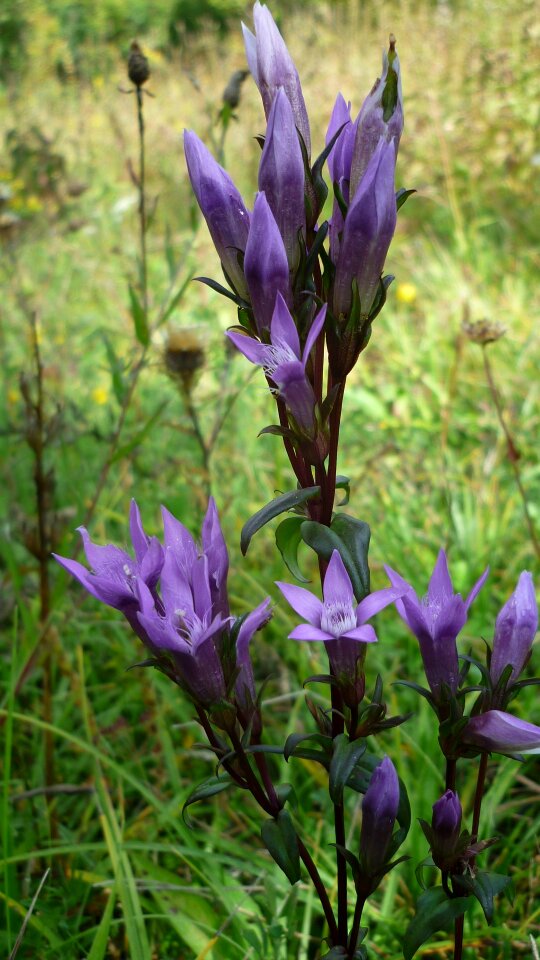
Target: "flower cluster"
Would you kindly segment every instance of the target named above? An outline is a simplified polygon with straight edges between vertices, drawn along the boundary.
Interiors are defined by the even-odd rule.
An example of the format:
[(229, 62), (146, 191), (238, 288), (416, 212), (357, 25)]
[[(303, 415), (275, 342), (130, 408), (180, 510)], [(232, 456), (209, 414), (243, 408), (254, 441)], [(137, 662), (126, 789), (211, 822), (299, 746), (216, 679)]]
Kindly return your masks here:
[[(311, 462), (322, 462), (327, 455), (326, 422), (333, 398), (323, 398), (320, 360), (326, 339), (334, 381), (343, 381), (369, 339), (372, 320), (384, 302), (386, 285), (381, 282), (382, 269), (396, 226), (395, 163), (404, 120), (399, 65), (393, 38), (383, 61), (383, 72), (354, 121), (343, 97), (339, 94), (329, 124), (325, 150), (312, 165), (309, 121), (297, 71), (269, 10), (258, 2), (254, 6), (255, 34), (243, 26), (248, 64), (260, 92), (267, 121), (258, 174), (258, 191), (251, 214), (230, 177), (191, 130), (185, 133), (184, 146), (191, 183), (220, 258), (225, 277), (237, 304), (241, 330), (228, 333), (232, 341), (251, 361), (263, 367), (271, 389), (283, 403), (289, 423), (280, 423)], [(330, 223), (318, 222), (328, 190), (321, 174), (326, 159), (335, 197)], [(322, 257), (325, 278), (322, 310), (315, 311), (322, 297), (315, 280)], [(328, 253), (323, 250), (327, 233), (329, 237)]]
[(249, 645), (254, 633), (268, 621), (271, 615), (269, 598), (242, 618), (231, 617), (227, 591), (228, 555), (215, 503), (211, 498), (202, 528), (201, 544), (197, 545), (189, 530), (163, 507), (164, 544), (145, 534), (137, 505), (133, 500), (130, 512), (130, 530), (134, 556), (113, 545), (99, 546), (93, 543), (84, 527), (79, 528), (90, 570), (77, 561), (57, 556), (58, 562), (96, 598), (121, 612), (155, 659), (150, 662), (157, 665), (185, 690), (196, 703), (208, 708), (228, 699), (244, 715), (252, 715), (256, 707), (256, 694)]

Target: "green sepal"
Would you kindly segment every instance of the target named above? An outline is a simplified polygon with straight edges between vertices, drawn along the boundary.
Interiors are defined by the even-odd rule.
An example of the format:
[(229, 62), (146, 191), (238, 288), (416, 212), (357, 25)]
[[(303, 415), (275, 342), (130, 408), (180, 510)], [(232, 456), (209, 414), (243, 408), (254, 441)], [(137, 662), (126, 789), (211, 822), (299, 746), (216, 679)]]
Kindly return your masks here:
[(261, 831), (262, 840), (274, 860), (293, 885), (300, 879), (300, 860), (297, 835), (292, 820), (288, 811), (282, 809), (275, 818), (269, 819), (262, 824)]
[(397, 211), (401, 210), (400, 209), (411, 195), (418, 191), (415, 189), (408, 189), (402, 188), (396, 192), (396, 203)]
[[(415, 871), (415, 876), (418, 883), (420, 887), (424, 890), (426, 889), (426, 885), (423, 878), (423, 873), (424, 869), (428, 867), (438, 869), (435, 864), (431, 855), (428, 855), (416, 866)], [(426, 822), (424, 821), (420, 821), (421, 824)]]
[(333, 184), (334, 195), (339, 208), (342, 215), (345, 220), (348, 210), (348, 205), (344, 198), (340, 187), (337, 181), (334, 181)]
[(276, 424), (272, 424), (265, 427), (260, 430), (258, 436), (267, 435), (273, 435), (283, 437), (292, 440), (296, 439), (292, 429)]
[(371, 333), (371, 324), (381, 311), (386, 302), (388, 289), (395, 278), (393, 275), (389, 274), (380, 279), (377, 292), (369, 314), (369, 333)]
[(382, 95), (381, 103), (383, 108), (383, 120), (386, 124), (391, 119), (398, 103), (398, 74), (391, 64), (388, 67), (387, 77)]
[(400, 685), (412, 689), (427, 700), (431, 707), (436, 711), (436, 704), (432, 693), (426, 688), (412, 681), (400, 680), (395, 680), (392, 685)]
[(319, 495), (321, 490), (319, 486), (306, 487), (282, 494), (271, 501), (254, 514), (245, 524), (241, 533), (241, 553), (245, 555), (254, 534), (269, 521), (285, 511), (296, 508)]
[(435, 887), (429, 889), (422, 894), (417, 902), (416, 913), (406, 930), (403, 942), (403, 950), (404, 960), (410, 960), (422, 944), (429, 940), (434, 933), (440, 930), (447, 930), (455, 919), (463, 915), (472, 903), (472, 897), (461, 897), (449, 899), (442, 887)]
[(216, 292), (231, 300), (239, 307), (247, 307), (240, 297), (214, 279), (202, 276), (192, 278), (196, 281), (200, 282), (208, 286)]
[(338, 503), (338, 506), (344, 506), (349, 503), (350, 495), (350, 479), (345, 476), (339, 475), (336, 477), (335, 486), (336, 490), (341, 489), (345, 491), (343, 500)]
[(275, 786), (275, 791), (281, 806), (284, 807), (288, 802), (294, 811), (298, 809), (298, 799), (296, 793), (292, 784), (286, 783), (281, 783)]
[(191, 826), (191, 825), (185, 814), (187, 807), (195, 803), (214, 796), (229, 788), (233, 782), (227, 773), (222, 776), (213, 776), (200, 783), (188, 796), (182, 807), (182, 816), (186, 825)]
[(309, 579), (303, 576), (298, 564), (298, 550), (299, 546), (302, 541), (301, 526), (304, 521), (303, 517), (295, 516), (287, 518), (280, 523), (276, 530), (275, 534), (276, 544), (287, 567), (293, 576), (298, 580), (304, 583), (309, 582)]
[(334, 804), (338, 805), (342, 804), (344, 788), (357, 764), (366, 751), (366, 743), (360, 740), (350, 741), (346, 734), (339, 734), (334, 740), (332, 758), (329, 771), (329, 793)]

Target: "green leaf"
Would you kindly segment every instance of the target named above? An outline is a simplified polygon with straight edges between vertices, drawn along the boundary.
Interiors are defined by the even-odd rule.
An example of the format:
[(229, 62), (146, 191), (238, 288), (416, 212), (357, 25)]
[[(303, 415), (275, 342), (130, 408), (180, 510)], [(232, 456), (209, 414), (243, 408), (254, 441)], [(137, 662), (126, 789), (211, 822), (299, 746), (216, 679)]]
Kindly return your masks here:
[(159, 327), (166, 323), (181, 301), (189, 284), (193, 278), (190, 272), (176, 293), (172, 297), (168, 305), (161, 316), (158, 325)]
[(98, 927), (89, 952), (87, 956), (87, 960), (105, 960), (108, 950), (110, 929), (116, 902), (116, 891), (112, 889), (107, 901), (107, 903)]
[(221, 776), (213, 776), (200, 783), (188, 796), (182, 807), (182, 817), (189, 826), (189, 822), (186, 818), (185, 814), (187, 807), (202, 800), (207, 799), (220, 793), (232, 785), (232, 781), (228, 774), (224, 774)]
[(400, 209), (411, 195), (417, 192), (416, 189), (408, 189), (402, 188), (396, 192), (396, 205), (398, 212)]
[(359, 760), (366, 751), (366, 743), (360, 740), (350, 741), (346, 734), (340, 734), (334, 740), (334, 749), (329, 772), (329, 793), (334, 804), (339, 805), (343, 802), (343, 790), (351, 774)]
[(512, 882), (511, 877), (500, 874), (487, 872), (480, 872), (474, 877), (459, 877), (459, 884), (469, 890), (478, 901), (482, 907), (487, 923), (491, 925), (493, 918), (494, 902), (494, 897), (505, 890)]
[(271, 501), (258, 511), (247, 521), (242, 530), (240, 543), (242, 554), (245, 555), (254, 534), (269, 521), (282, 513), (297, 507), (320, 494), (320, 486), (314, 486), (284, 493)]
[(229, 290), (217, 281), (211, 278), (201, 276), (193, 278), (195, 281), (200, 282), (208, 286), (216, 292), (231, 300), (239, 306), (242, 306), (242, 302), (239, 297), (230, 290)]
[(319, 733), (314, 733), (306, 735), (299, 733), (293, 733), (288, 736), (283, 749), (283, 755), (286, 761), (295, 754), (296, 747), (302, 742), (310, 741), (314, 741), (319, 744), (330, 754), (331, 738)]
[(163, 411), (170, 401), (166, 400), (160, 405), (156, 411), (143, 426), (128, 442), (117, 449), (111, 460), (111, 464), (115, 463), (127, 456), (138, 446), (139, 446), (146, 437), (151, 431), (154, 425), (159, 419)]
[(350, 479), (345, 476), (338, 475), (336, 478), (335, 487), (337, 489), (343, 489), (345, 492), (343, 500), (337, 506), (343, 506), (349, 504), (350, 494)]
[(117, 356), (113, 346), (106, 332), (102, 332), (102, 336), (105, 347), (111, 378), (113, 390), (117, 401), (121, 406), (123, 402), (125, 394), (125, 387), (123, 379), (123, 374), (124, 366), (122, 362)]
[(357, 573), (353, 558), (340, 537), (333, 528), (333, 523), (331, 528), (312, 520), (304, 520), (301, 527), (301, 533), (303, 541), (314, 550), (317, 555), (325, 560), (329, 561), (334, 550), (338, 551), (349, 574), (355, 595), (357, 599), (364, 596), (362, 583)]
[(136, 292), (133, 286), (129, 284), (130, 307), (135, 329), (135, 333), (138, 341), (143, 347), (147, 347), (150, 341), (150, 337), (148, 325), (147, 313)]
[(276, 544), (287, 567), (294, 577), (300, 581), (305, 583), (309, 582), (308, 578), (304, 577), (299, 567), (297, 557), (299, 544), (302, 540), (301, 528), (304, 518), (299, 516), (296, 516), (284, 519), (278, 527), (275, 534)]
[(297, 835), (290, 814), (284, 809), (278, 813), (276, 818), (269, 819), (262, 824), (261, 835), (263, 842), (274, 860), (292, 884), (300, 880), (300, 861)]
[(371, 532), (368, 524), (344, 513), (336, 513), (333, 518), (331, 528), (340, 538), (352, 558), (356, 572), (361, 584), (362, 595), (356, 595), (359, 601), (370, 592), (370, 575), (368, 563), (368, 555)]
[(416, 914), (407, 928), (403, 942), (403, 952), (405, 960), (410, 960), (422, 944), (429, 940), (434, 933), (440, 930), (447, 930), (455, 919), (463, 915), (473, 901), (470, 897), (461, 897), (448, 899), (442, 887), (436, 887), (428, 890), (421, 895), (417, 903)]

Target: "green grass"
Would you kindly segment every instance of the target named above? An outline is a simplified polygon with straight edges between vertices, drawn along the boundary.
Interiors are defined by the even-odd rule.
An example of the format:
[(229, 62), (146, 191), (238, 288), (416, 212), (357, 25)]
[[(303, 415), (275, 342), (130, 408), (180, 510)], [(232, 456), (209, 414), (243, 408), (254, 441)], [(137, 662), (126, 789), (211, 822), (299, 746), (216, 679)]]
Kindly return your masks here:
[[(47, 865), (51, 867), (17, 956), (59, 960), (115, 958), (306, 959), (316, 957), (323, 926), (310, 888), (304, 880), (292, 890), (261, 848), (257, 808), (227, 792), (192, 810), (193, 831), (183, 823), (180, 807), (193, 786), (214, 769), (189, 704), (157, 672), (125, 669), (140, 658), (140, 647), (119, 617), (88, 598), (52, 564), (52, 720), (44, 722), (37, 569), (29, 547), (36, 524), (32, 468), (18, 378), (31, 370), (27, 307), (37, 312), (49, 414), (59, 418), (45, 457), (55, 474), (58, 552), (71, 556), (117, 421), (121, 394), (137, 356), (126, 283), (137, 279), (136, 196), (125, 162), (137, 156), (133, 98), (118, 94), (124, 69), (117, 51), (107, 47), (91, 82), (60, 84), (47, 57), (50, 23), (37, 7), (29, 71), (0, 91), (5, 118), (0, 135), (15, 127), (27, 146), (35, 124), (66, 163), (51, 192), (36, 158), (18, 173), (6, 148), (0, 178), (14, 190), (8, 208), (23, 219), (13, 234), (1, 234), (6, 271), (0, 335), (3, 356), (0, 572), (2, 769), (0, 945), (7, 957)], [(337, 88), (357, 106), (378, 72), (380, 50), (391, 28), (398, 35), (407, 109), (397, 180), (419, 191), (405, 206), (387, 267), (397, 279), (347, 391), (339, 471), (351, 477), (351, 512), (371, 523), (373, 586), (383, 586), (385, 561), (423, 589), (439, 546), (448, 546), (455, 586), (465, 592), (489, 562), (491, 579), (474, 606), (463, 643), (479, 651), (521, 570), (536, 567), (505, 443), (484, 378), (481, 350), (460, 332), (464, 317), (502, 321), (508, 334), (488, 349), (517, 446), (532, 518), (540, 529), (539, 402), (534, 181), (537, 169), (533, 6), (526, 3), (397, 4), (359, 5), (351, 2), (285, 16), (284, 29), (301, 74), (319, 146)], [(156, 332), (127, 417), (119, 457), (112, 466), (90, 529), (96, 541), (126, 543), (129, 497), (137, 496), (149, 532), (157, 532), (162, 501), (196, 531), (205, 505), (203, 465), (179, 391), (163, 370), (163, 345), (168, 329), (195, 328), (207, 343), (206, 361), (193, 394), (204, 430), (221, 407), (225, 353), (222, 332), (235, 318), (227, 303), (199, 284), (189, 284), (168, 326)], [(277, 438), (256, 436), (273, 418), (272, 401), (239, 357), (225, 370), (228, 395), (240, 392), (213, 450), (212, 480), (231, 554), (231, 595), (234, 612), (241, 613), (270, 594), (276, 602), (273, 621), (256, 642), (257, 680), (268, 677), (267, 742), (309, 725), (301, 680), (324, 667), (317, 650), (285, 640), (294, 622), (272, 583), (286, 574), (268, 527), (256, 535), (245, 560), (239, 551), (242, 522), (276, 491), (292, 487), (287, 462)], [(159, 197), (149, 237), (151, 304), (156, 315), (170, 285), (165, 235), (179, 267), (175, 290), (192, 274), (220, 275), (204, 225), (193, 235), (194, 214), (181, 154), (180, 131), (190, 125), (208, 140), (226, 76), (244, 63), (237, 35), (220, 42), (210, 33), (189, 46), (181, 65), (150, 48), (155, 99), (146, 99), (149, 195)], [(514, 878), (514, 902), (501, 901), (494, 926), (487, 930), (478, 911), (466, 926), (466, 960), (531, 956), (529, 936), (540, 937), (537, 765), (533, 759), (518, 767), (510, 761), (490, 765), (482, 833), (502, 838), (483, 861)], [(434, 727), (426, 706), (393, 681), (421, 677), (417, 645), (390, 610), (378, 622), (380, 642), (370, 654), (368, 682), (381, 671), (392, 712), (416, 711), (408, 725), (377, 739), (377, 750), (390, 753), (410, 791), (414, 817), (427, 815), (443, 784)], [(395, 957), (419, 890), (413, 870), (428, 850), (415, 818), (404, 850), (412, 859), (388, 877), (366, 912), (372, 956)], [(332, 885), (334, 859), (324, 780), (318, 768), (294, 759), (282, 769), (273, 768), (296, 789), (305, 829), (324, 880)], [(257, 92), (247, 84), (226, 144), (227, 163), (249, 202), (255, 188), (258, 148), (251, 137), (264, 126)], [(44, 794), (24, 795), (44, 785), (44, 730), (55, 741), (55, 782), (86, 788), (86, 792), (57, 794), (48, 808)], [(515, 704), (521, 715), (540, 723), (536, 696), (531, 688)], [(474, 762), (459, 770), (461, 794), (470, 801), (474, 785)], [(449, 940), (443, 936), (420, 956), (452, 956)], [(301, 567), (315, 578), (315, 563), (306, 548)], [(30, 657), (35, 665), (17, 688)], [(74, 197), (75, 180), (87, 188)]]

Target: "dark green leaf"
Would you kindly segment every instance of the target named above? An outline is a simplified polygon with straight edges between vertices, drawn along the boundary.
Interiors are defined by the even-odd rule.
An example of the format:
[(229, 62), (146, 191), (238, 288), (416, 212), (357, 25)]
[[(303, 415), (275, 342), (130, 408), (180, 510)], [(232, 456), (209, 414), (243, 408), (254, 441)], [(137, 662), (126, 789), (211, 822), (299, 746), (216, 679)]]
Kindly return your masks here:
[(440, 930), (447, 930), (455, 919), (464, 914), (472, 902), (472, 897), (461, 897), (448, 899), (442, 887), (431, 888), (421, 895), (417, 903), (416, 913), (408, 927), (403, 942), (403, 952), (405, 960), (410, 960), (422, 944), (429, 940), (434, 933)]
[(245, 555), (254, 534), (269, 521), (285, 511), (292, 509), (319, 495), (320, 491), (319, 485), (285, 493), (277, 497), (258, 511), (247, 521), (242, 530), (241, 537), (241, 552)]
[(187, 807), (202, 800), (207, 799), (225, 790), (232, 784), (232, 780), (226, 773), (221, 776), (213, 776), (200, 783), (189, 795), (183, 805), (182, 814), (185, 822), (188, 823), (185, 814)]
[(299, 545), (302, 540), (301, 528), (304, 518), (297, 516), (284, 519), (277, 528), (275, 534), (276, 544), (287, 567), (294, 577), (300, 581), (306, 583), (310, 581), (304, 577), (299, 567), (297, 554)]
[(459, 884), (471, 893), (478, 901), (482, 907), (487, 923), (491, 925), (493, 918), (494, 902), (494, 897), (505, 890), (512, 882), (511, 877), (500, 874), (485, 872), (479, 872), (474, 878), (465, 876), (459, 878)]
[(328, 527), (315, 521), (305, 520), (302, 524), (301, 531), (302, 539), (309, 546), (324, 560), (329, 561), (334, 550), (338, 551), (351, 579), (355, 596), (362, 592), (362, 583), (358, 576), (352, 556), (339, 536), (332, 526)]
[(292, 431), (288, 428), (280, 425), (272, 424), (265, 427), (259, 431), (258, 436), (267, 435), (274, 435), (284, 437), (288, 437), (294, 440), (294, 435)]
[(336, 479), (335, 485), (336, 489), (343, 489), (345, 493), (343, 500), (337, 506), (343, 506), (349, 504), (350, 494), (350, 479), (344, 476), (338, 475)]
[(398, 212), (400, 209), (411, 195), (417, 192), (416, 189), (408, 189), (402, 188), (396, 192), (396, 205)]
[(336, 513), (332, 519), (331, 528), (342, 541), (352, 559), (354, 566), (356, 578), (360, 583), (360, 589), (358, 595), (355, 589), (355, 596), (359, 601), (370, 592), (370, 576), (368, 562), (368, 555), (370, 539), (370, 527), (366, 522), (359, 520), (344, 513)]
[(125, 394), (125, 386), (123, 380), (123, 364), (116, 354), (113, 346), (107, 334), (104, 331), (102, 334), (107, 356), (111, 377), (113, 389), (117, 402), (122, 405)]
[(297, 835), (290, 814), (284, 809), (278, 813), (277, 817), (265, 821), (261, 828), (261, 835), (263, 842), (274, 860), (285, 874), (292, 885), (300, 879), (300, 861)]
[[(424, 868), (429, 867), (437, 869), (431, 856), (429, 855), (421, 861), (415, 869), (415, 873), (416, 879), (420, 887), (425, 890), (426, 889), (426, 885), (423, 879), (423, 874)], [(425, 823), (425, 821), (420, 821), (421, 823)]]
[(142, 346), (145, 347), (149, 346), (150, 338), (146, 311), (137, 294), (133, 286), (129, 284), (130, 307), (137, 339)]
[(211, 278), (201, 276), (193, 278), (194, 280), (202, 283), (208, 286), (216, 292), (231, 300), (239, 306), (242, 306), (242, 302), (239, 297), (230, 290), (229, 290), (217, 281)]
[(331, 738), (319, 733), (314, 733), (306, 735), (298, 733), (293, 733), (288, 736), (283, 749), (283, 755), (286, 761), (295, 754), (295, 750), (300, 743), (308, 741), (313, 741), (321, 745), (326, 750), (330, 752)]
[(334, 749), (329, 772), (329, 793), (334, 804), (339, 805), (343, 802), (343, 790), (351, 774), (359, 760), (366, 751), (366, 743), (360, 740), (350, 741), (346, 734), (340, 734), (334, 740)]

